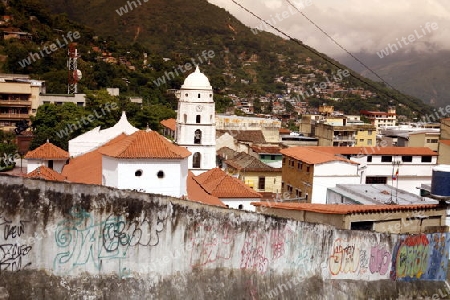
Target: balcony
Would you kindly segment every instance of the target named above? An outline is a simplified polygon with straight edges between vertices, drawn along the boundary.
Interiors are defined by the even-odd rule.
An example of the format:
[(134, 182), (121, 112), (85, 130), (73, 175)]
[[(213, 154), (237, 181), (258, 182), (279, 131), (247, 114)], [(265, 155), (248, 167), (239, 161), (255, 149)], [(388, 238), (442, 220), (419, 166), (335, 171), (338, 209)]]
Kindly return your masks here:
[(20, 114), (4, 113), (0, 113), (0, 120), (13, 120), (18, 121), (24, 119), (30, 120), (29, 119), (29, 114)]
[(336, 141), (355, 141), (355, 136), (353, 135), (343, 135), (341, 136), (334, 136), (333, 140)]
[(31, 107), (32, 102), (27, 100), (0, 100), (0, 107)]

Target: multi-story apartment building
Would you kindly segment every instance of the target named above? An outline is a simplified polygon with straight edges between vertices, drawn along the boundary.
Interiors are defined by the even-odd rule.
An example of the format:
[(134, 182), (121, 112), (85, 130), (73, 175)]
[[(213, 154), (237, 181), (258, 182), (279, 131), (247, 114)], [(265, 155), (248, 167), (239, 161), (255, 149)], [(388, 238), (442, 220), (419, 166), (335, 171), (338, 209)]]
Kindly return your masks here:
[(360, 112), (362, 116), (366, 117), (370, 122), (370, 123), (376, 127), (378, 132), (382, 129), (384, 128), (396, 126), (397, 120), (396, 111), (395, 107), (389, 107), (387, 112), (375, 111), (370, 111), (364, 110)]
[(280, 151), (283, 155), (282, 166), (282, 184), (281, 189), (283, 193), (283, 199), (287, 201), (291, 200), (295, 201), (313, 203), (326, 203), (326, 196), (327, 188), (334, 187), (336, 183), (358, 184), (360, 181), (358, 174), (358, 163), (352, 161), (345, 158), (324, 152), (315, 150), (322, 147), (291, 147)]
[(41, 93), (45, 93), (45, 81), (31, 80), (27, 75), (5, 74), (0, 74), (0, 130), (12, 130), (15, 126), (16, 122), (23, 120), (28, 121), (30, 120), (30, 116), (35, 114), (39, 105), (39, 96)]
[(292, 197), (303, 197), (307, 191), (309, 200), (313, 203), (325, 203), (326, 197), (326, 189), (337, 184), (389, 184), (416, 194), (420, 194), (419, 187), (423, 184), (431, 184), (432, 168), (437, 164), (437, 153), (426, 147), (318, 147), (297, 147), (280, 150), (283, 155), (282, 178), (282, 190)]
[[(315, 137), (319, 139), (319, 146), (371, 146), (376, 144), (376, 130), (375, 126), (369, 124), (347, 125), (338, 125), (322, 123), (316, 124), (315, 133)], [(345, 119), (343, 119), (343, 124), (346, 124)]]

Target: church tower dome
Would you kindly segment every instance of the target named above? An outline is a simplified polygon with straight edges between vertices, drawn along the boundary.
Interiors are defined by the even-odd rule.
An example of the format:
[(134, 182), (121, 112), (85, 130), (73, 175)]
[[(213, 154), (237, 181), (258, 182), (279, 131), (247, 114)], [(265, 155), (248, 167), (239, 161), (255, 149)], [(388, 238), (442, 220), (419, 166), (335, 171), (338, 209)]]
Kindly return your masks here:
[(198, 65), (197, 64), (195, 71), (188, 76), (185, 80), (183, 85), (182, 85), (181, 89), (200, 90), (212, 90), (212, 86), (210, 84), (209, 80), (204, 74), (200, 72)]
[(179, 92), (179, 98), (176, 125), (176, 143), (180, 146), (186, 147), (192, 154), (189, 158), (188, 163), (188, 168), (196, 175), (200, 174), (216, 167), (215, 132), (215, 103), (213, 99), (213, 90), (208, 78), (203, 74), (197, 66), (194, 72), (187, 76)]

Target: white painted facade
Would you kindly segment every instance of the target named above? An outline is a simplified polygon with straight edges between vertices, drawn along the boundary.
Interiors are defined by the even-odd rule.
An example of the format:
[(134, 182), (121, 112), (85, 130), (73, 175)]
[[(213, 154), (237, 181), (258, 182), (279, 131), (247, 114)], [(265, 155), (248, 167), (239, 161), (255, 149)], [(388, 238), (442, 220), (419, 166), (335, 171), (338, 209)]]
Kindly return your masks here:
[(105, 144), (116, 137), (123, 133), (127, 135), (130, 135), (139, 130), (132, 126), (128, 121), (124, 111), (119, 121), (112, 127), (106, 129), (100, 130), (100, 127), (97, 127), (69, 141), (69, 153), (71, 157), (75, 157), (84, 154), (93, 150)]
[(310, 203), (315, 203), (326, 204), (327, 189), (330, 187), (334, 187), (338, 184), (356, 184), (360, 183), (360, 177), (358, 174), (358, 164), (352, 164), (339, 161), (334, 161), (326, 163), (314, 165), (313, 188), (313, 195)]
[[(50, 168), (59, 173), (61, 173), (63, 168), (66, 163), (66, 160), (53, 160), (33, 159), (27, 159), (27, 173), (29, 173), (33, 171), (41, 166), (45, 166)], [(53, 166), (51, 165), (51, 161), (53, 162)]]
[[(422, 156), (412, 156), (412, 162), (404, 162), (401, 156), (392, 155), (392, 162), (381, 162), (383, 156), (379, 155), (370, 155), (372, 162), (368, 161), (368, 156), (354, 157), (350, 157), (351, 160), (359, 163), (360, 175), (361, 178), (360, 183), (366, 183), (367, 177), (383, 177), (388, 179), (386, 183), (415, 194), (420, 195), (420, 190), (415, 187), (421, 187), (421, 184), (431, 184), (432, 168), (437, 165), (437, 156), (431, 156), (431, 162), (422, 162)], [(399, 170), (398, 179), (396, 180), (392, 180), (392, 175), (396, 173), (397, 169)], [(397, 165), (393, 166), (393, 162), (397, 161), (401, 162), (398, 168)]]
[(213, 98), (213, 91), (208, 79), (199, 69), (197, 65), (197, 69), (186, 78), (180, 92), (176, 123), (176, 143), (180, 146), (187, 148), (192, 154), (188, 159), (188, 168), (196, 175), (200, 174), (216, 167), (216, 144), (215, 133), (216, 129), (215, 122), (215, 104)]
[(251, 211), (255, 211), (257, 208), (249, 203), (253, 202), (258, 202), (262, 199), (258, 198), (219, 198), (222, 202), (230, 208), (244, 210)]
[(187, 195), (187, 189), (186, 185), (188, 172), (188, 159), (122, 159), (110, 157), (102, 155), (102, 184), (108, 186), (120, 189), (129, 189), (147, 193), (160, 194), (176, 197), (181, 197)]
[(249, 151), (249, 147), (248, 145), (243, 143), (239, 143), (234, 137), (227, 132), (222, 135), (216, 139), (216, 150), (218, 150), (224, 147), (227, 147), (237, 152), (243, 152), (248, 153)]

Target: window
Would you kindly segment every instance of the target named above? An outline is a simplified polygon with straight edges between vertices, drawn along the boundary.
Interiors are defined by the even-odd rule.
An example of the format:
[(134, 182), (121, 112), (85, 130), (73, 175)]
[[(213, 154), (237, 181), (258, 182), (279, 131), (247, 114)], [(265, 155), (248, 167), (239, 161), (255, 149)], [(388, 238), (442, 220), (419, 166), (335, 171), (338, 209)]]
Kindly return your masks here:
[(164, 172), (161, 170), (157, 172), (157, 177), (160, 179), (164, 178)]
[(438, 139), (427, 139), (427, 143), (438, 143)]
[(193, 158), (193, 168), (200, 168), (201, 162), (201, 154), (199, 152), (195, 152), (197, 153), (194, 153)]
[(239, 204), (238, 207), (238, 209), (242, 210), (243, 209), (243, 205), (241, 204)]
[(361, 139), (358, 141), (363, 142), (364, 142), (364, 139)]
[(135, 171), (135, 176), (137, 177), (141, 177), (143, 173), (143, 171), (142, 170), (139, 170)]
[(291, 167), (294, 167), (295, 163), (295, 161), (293, 159), (291, 162)]
[(201, 130), (197, 129), (195, 132), (194, 139), (194, 144), (201, 144), (201, 137), (202, 133)]
[(201, 94), (198, 94), (198, 98), (201, 98)]
[(358, 222), (351, 222), (351, 230), (373, 230), (373, 221), (360, 221)]
[(412, 162), (412, 156), (402, 156), (402, 162)]
[(431, 163), (432, 161), (432, 156), (422, 156), (421, 158), (421, 162)]
[(200, 123), (201, 120), (201, 116), (200, 115), (196, 115), (196, 123)]
[(367, 162), (372, 162), (372, 156), (367, 156)]
[(84, 102), (77, 102), (77, 106), (81, 107), (84, 106)]
[(283, 166), (285, 164), (286, 160), (285, 156), (284, 158), (283, 156), (282, 162)]
[(306, 172), (310, 172), (310, 166), (307, 166), (306, 168)]
[(367, 145), (372, 145), (372, 139), (368, 139), (367, 141)]
[(275, 158), (276, 160), (275, 155), (271, 155), (270, 158), (271, 160), (275, 160)]
[(261, 190), (265, 190), (265, 177), (259, 177), (258, 180), (258, 189)]
[(381, 156), (381, 162), (392, 162), (392, 156)]
[(387, 177), (376, 177), (368, 176), (367, 175), (365, 184), (387, 184)]
[(301, 170), (302, 168), (302, 162), (298, 162), (298, 170)]
[(282, 191), (284, 188), (285, 183), (282, 181), (281, 186)]
[(372, 130), (368, 130), (368, 135), (372, 135)]
[(183, 118), (184, 116), (184, 123), (187, 123), (187, 114), (184, 114)]
[(188, 93), (187, 94), (186, 92), (185, 97), (188, 97)]
[(48, 168), (53, 169), (53, 162), (54, 164), (53, 160), (49, 160), (48, 163)]

